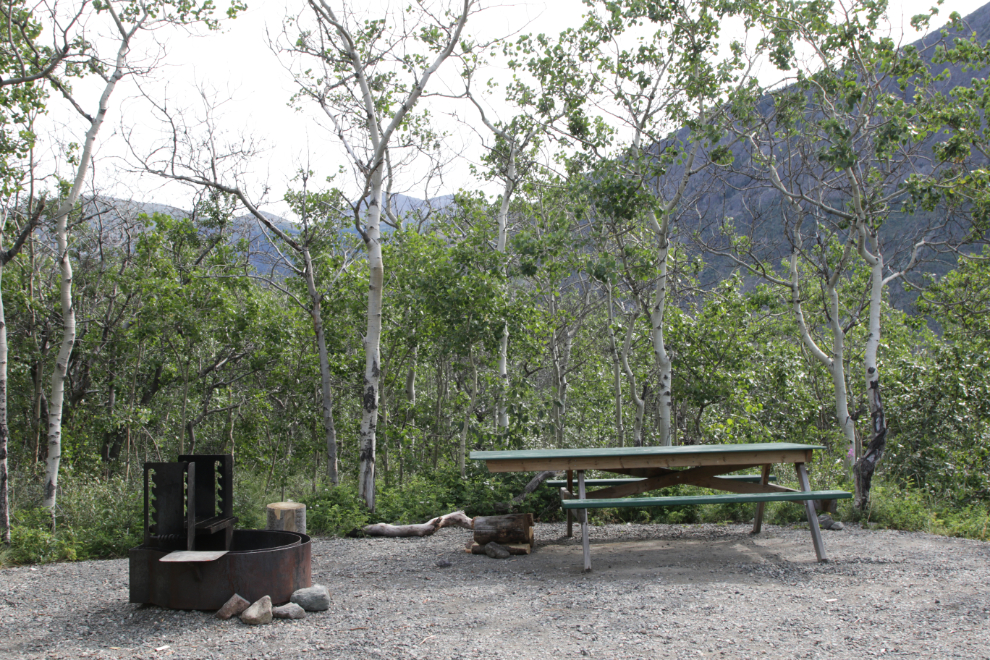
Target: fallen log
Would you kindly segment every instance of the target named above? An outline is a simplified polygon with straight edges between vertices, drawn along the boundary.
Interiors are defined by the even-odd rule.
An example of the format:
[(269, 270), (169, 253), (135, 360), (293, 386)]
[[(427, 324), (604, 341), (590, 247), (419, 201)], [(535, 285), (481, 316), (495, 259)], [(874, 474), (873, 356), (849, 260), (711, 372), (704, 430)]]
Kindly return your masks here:
[(457, 511), (430, 520), (423, 524), (400, 525), (393, 525), (385, 523), (379, 523), (365, 526), (362, 530), (365, 535), (395, 538), (400, 537), (422, 537), (434, 534), (438, 530), (444, 527), (458, 526), (467, 529), (473, 529), (473, 520), (465, 515), (463, 511)]
[(495, 542), (501, 544), (524, 544), (533, 542), (533, 513), (495, 516), (479, 516), (474, 519), (474, 542), (482, 546), (490, 542)]

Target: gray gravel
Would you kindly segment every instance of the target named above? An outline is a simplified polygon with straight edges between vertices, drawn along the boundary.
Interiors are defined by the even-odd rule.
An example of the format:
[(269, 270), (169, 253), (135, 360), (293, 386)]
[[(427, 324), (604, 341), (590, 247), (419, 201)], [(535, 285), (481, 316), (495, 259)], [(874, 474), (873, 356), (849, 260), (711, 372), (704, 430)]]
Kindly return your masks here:
[(535, 531), (539, 546), (533, 555), (496, 560), (462, 551), (470, 532), (449, 528), (423, 539), (316, 539), (313, 548), (313, 581), (330, 587), (332, 605), (328, 611), (257, 627), (215, 619), (211, 613), (171, 611), (127, 603), (127, 560), (97, 561), (0, 570), (0, 658), (533, 658), (556, 657), (639, 658), (858, 658), (880, 656), (928, 658), (990, 658), (990, 544), (914, 533), (863, 530), (857, 524), (824, 535), (831, 563), (816, 564), (808, 529), (766, 526), (759, 537), (750, 536), (746, 525), (618, 525), (593, 528), (591, 575), (582, 573), (580, 541), (564, 537), (564, 525), (540, 524)]

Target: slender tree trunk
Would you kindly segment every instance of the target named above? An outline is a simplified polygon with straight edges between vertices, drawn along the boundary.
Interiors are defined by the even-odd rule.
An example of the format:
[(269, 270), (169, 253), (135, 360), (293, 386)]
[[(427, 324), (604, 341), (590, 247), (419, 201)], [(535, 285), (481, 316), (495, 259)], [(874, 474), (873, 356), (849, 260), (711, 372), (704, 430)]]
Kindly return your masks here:
[(795, 244), (790, 257), (790, 287), (792, 311), (797, 322), (801, 338), (805, 346), (819, 362), (829, 369), (832, 378), (835, 412), (837, 422), (849, 448), (855, 445), (855, 430), (853, 420), (849, 414), (845, 379), (844, 356), (844, 333), (841, 323), (839, 301), (836, 287), (837, 277), (842, 267), (837, 269), (836, 274), (826, 282), (826, 297), (831, 319), (830, 324), (833, 339), (831, 355), (825, 353), (815, 342), (805, 320), (800, 291), (800, 275), (798, 266), (799, 252), (802, 244), (800, 223), (796, 223), (794, 232)]
[(639, 315), (634, 313), (629, 320), (621, 355), (622, 364), (630, 389), (630, 394), (635, 406), (635, 413), (633, 437), (633, 445), (637, 447), (643, 446), (643, 421), (645, 413), (645, 399), (639, 396), (637, 389), (636, 377), (629, 364), (628, 357), (631, 351), (632, 337), (635, 325)]
[[(8, 444), (9, 438), (7, 416), (7, 374), (8, 352), (7, 336), (2, 291), (2, 278), (4, 265), (0, 257), (0, 532), (2, 532), (2, 542), (9, 547), (11, 540), (9, 507), (8, 460)], [(4, 227), (0, 225), (0, 252), (2, 252)]]
[(660, 260), (660, 273), (657, 281), (654, 305), (649, 311), (653, 348), (659, 372), (658, 410), (660, 435), (658, 445), (663, 446), (670, 446), (672, 441), (671, 433), (672, 395), (672, 362), (665, 346), (664, 327), (664, 320), (667, 297), (668, 278), (669, 242), (667, 231), (663, 229), (658, 236), (661, 243), (659, 252)]
[(187, 413), (189, 386), (189, 379), (188, 375), (192, 352), (191, 347), (188, 349), (187, 356), (183, 369), (183, 396), (180, 415), (179, 426), (179, 454), (185, 454), (185, 437), (187, 430)]
[(854, 466), (855, 486), (855, 507), (862, 511), (868, 507), (871, 483), (873, 475), (885, 449), (887, 428), (880, 392), (879, 373), (877, 359), (881, 330), (881, 301), (884, 282), (883, 277), (883, 261), (877, 249), (875, 255), (867, 260), (871, 269), (871, 294), (869, 312), (869, 330), (864, 357), (864, 367), (868, 401), (871, 415), (871, 424), (872, 437), (862, 456), (858, 458)]
[(466, 468), (467, 438), (477, 399), (478, 387), (478, 370), (472, 347), (469, 351), (472, 371), (472, 380), (473, 384), (468, 407), (466, 411), (459, 442), (458, 465), (460, 472), (462, 478), (466, 478)]
[(72, 302), (72, 270), (68, 250), (68, 216), (75, 206), (86, 178), (96, 137), (105, 119), (108, 108), (109, 99), (117, 83), (123, 76), (130, 38), (143, 22), (143, 17), (122, 40), (117, 53), (114, 70), (103, 90), (97, 111), (86, 134), (74, 181), (68, 195), (62, 202), (56, 214), (57, 257), (59, 262), (61, 275), (60, 296), (63, 325), (63, 336), (52, 378), (51, 396), (49, 402), (48, 439), (48, 454), (46, 460), (46, 472), (42, 505), (50, 510), (54, 530), (56, 498), (61, 451), (61, 428), (64, 393), (64, 382), (75, 338), (75, 314)]
[(360, 432), (359, 494), (371, 511), (375, 509), (375, 475), (376, 433), (379, 393), (380, 365), (380, 343), (382, 327), (382, 309), (384, 266), (381, 246), (380, 225), (382, 190), (382, 169), (380, 164), (373, 174), (370, 200), (365, 231), (369, 270), (369, 289), (367, 313), (367, 331), (364, 339), (366, 359), (362, 400), (362, 418)]
[[(417, 398), (416, 385), (416, 377), (418, 362), (418, 344), (412, 348), (411, 363), (407, 372), (405, 387), (405, 392), (407, 400), (403, 423), (403, 431), (413, 422)], [(417, 448), (414, 440), (410, 440), (407, 448), (404, 441), (408, 437), (404, 432), (403, 437), (403, 444), (399, 449), (399, 482), (403, 483), (405, 475), (406, 454), (408, 448), (408, 453), (414, 457)]]
[(625, 432), (622, 399), (622, 366), (616, 342), (614, 326), (614, 312), (613, 289), (612, 284), (607, 284), (608, 326), (609, 346), (613, 364), (613, 387), (615, 410), (616, 446), (620, 447), (624, 446)]
[(312, 305), (310, 313), (316, 337), (320, 363), (322, 408), (322, 421), (325, 433), (327, 460), (327, 476), (331, 484), (335, 486), (339, 483), (336, 434), (333, 413), (333, 394), (331, 386), (331, 376), (321, 309), (321, 296), (316, 287), (314, 267), (308, 247), (304, 247), (302, 251), (305, 265), (305, 276), (307, 287)]
[[(507, 402), (508, 384), (508, 354), (509, 331), (507, 319), (503, 324), (499, 346), (498, 365), (498, 376), (500, 389), (497, 416), (498, 433), (507, 433), (509, 423)], [(511, 197), (514, 191), (516, 176), (516, 142), (512, 141), (507, 165), (506, 180), (498, 216), (498, 235), (497, 250), (504, 258), (507, 242), (507, 219)], [(503, 261), (503, 276), (505, 266)]]
[(552, 339), (553, 343), (552, 354), (554, 365), (556, 386), (555, 387), (555, 398), (552, 410), (552, 418), (555, 434), (554, 440), (556, 449), (564, 446), (564, 429), (569, 382), (567, 376), (567, 371), (576, 328), (570, 332), (566, 325), (562, 328), (563, 338), (562, 346), (558, 349), (558, 344), (556, 336)]
[(839, 316), (840, 311), (837, 291), (834, 283), (829, 283), (826, 288), (826, 292), (829, 302), (831, 317), (831, 328), (833, 339), (832, 355), (829, 367), (832, 375), (835, 404), (836, 417), (841, 430), (849, 448), (855, 447), (855, 426), (848, 409), (848, 396), (845, 379), (844, 348), (844, 333)]

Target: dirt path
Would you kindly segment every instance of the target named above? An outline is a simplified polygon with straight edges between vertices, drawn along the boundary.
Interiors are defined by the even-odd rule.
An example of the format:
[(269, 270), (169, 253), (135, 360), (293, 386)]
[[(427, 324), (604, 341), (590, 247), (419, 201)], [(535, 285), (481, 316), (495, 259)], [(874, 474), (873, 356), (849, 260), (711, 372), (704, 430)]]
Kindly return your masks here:
[[(824, 532), (831, 563), (817, 565), (807, 529), (767, 527), (760, 537), (749, 536), (747, 526), (626, 525), (594, 528), (591, 575), (582, 573), (580, 543), (564, 536), (564, 525), (537, 525), (538, 550), (532, 555), (502, 561), (463, 553), (466, 530), (446, 529), (427, 539), (317, 539), (313, 548), (313, 581), (329, 586), (334, 604), (328, 612), (254, 628), (199, 612), (175, 612), (127, 603), (127, 560), (24, 567), (0, 571), (0, 658), (495, 658), (593, 657), (598, 658), (857, 658), (883, 656), (922, 658), (990, 658), (990, 544), (911, 533), (862, 530), (854, 524), (839, 532)], [(446, 559), (452, 566), (437, 568), (437, 559)]]

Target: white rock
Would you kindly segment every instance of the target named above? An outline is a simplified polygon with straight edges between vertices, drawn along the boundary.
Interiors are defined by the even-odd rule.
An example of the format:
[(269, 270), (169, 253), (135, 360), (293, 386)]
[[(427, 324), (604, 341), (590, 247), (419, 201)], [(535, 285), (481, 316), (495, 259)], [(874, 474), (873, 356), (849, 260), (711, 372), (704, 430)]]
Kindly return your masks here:
[(322, 585), (315, 585), (311, 587), (297, 590), (291, 595), (290, 602), (297, 604), (307, 611), (321, 611), (329, 609), (330, 605), (330, 595), (326, 587)]
[(254, 603), (241, 614), (240, 618), (242, 622), (251, 625), (260, 625), (270, 623), (273, 617), (272, 612), (272, 605), (271, 598), (266, 595)]
[(283, 619), (300, 619), (305, 618), (306, 614), (305, 610), (298, 604), (291, 602), (284, 605), (272, 608), (272, 614), (274, 618)]

